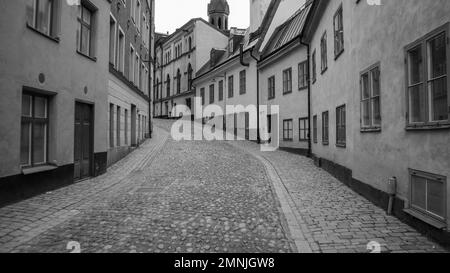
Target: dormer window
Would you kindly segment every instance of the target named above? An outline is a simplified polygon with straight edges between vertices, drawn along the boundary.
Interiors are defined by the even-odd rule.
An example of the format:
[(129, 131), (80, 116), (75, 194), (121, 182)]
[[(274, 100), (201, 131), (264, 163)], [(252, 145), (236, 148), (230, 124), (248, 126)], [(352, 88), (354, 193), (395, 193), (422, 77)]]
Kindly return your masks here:
[(234, 44), (232, 38), (231, 40), (230, 38), (228, 47), (229, 49), (229, 53), (232, 54), (234, 50)]

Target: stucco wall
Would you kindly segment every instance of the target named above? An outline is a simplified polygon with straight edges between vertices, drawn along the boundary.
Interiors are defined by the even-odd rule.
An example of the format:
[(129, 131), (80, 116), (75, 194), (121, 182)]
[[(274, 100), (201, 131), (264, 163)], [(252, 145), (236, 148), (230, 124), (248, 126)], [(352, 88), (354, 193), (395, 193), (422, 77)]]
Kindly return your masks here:
[[(308, 89), (299, 90), (298, 85), (298, 64), (307, 60), (307, 51), (305, 47), (299, 45), (287, 52), (283, 50), (280, 55), (271, 62), (265, 65), (260, 68), (260, 104), (269, 106), (278, 105), (280, 113), (279, 135), (280, 143), (280, 147), (308, 149), (308, 141), (299, 141), (299, 118), (308, 118)], [(288, 68), (292, 68), (292, 93), (283, 95), (283, 71)], [(293, 119), (293, 141), (283, 141), (283, 120)], [(275, 75), (275, 98), (268, 100), (268, 79)]]
[[(450, 172), (450, 130), (440, 130), (410, 131), (406, 130), (406, 119), (407, 105), (406, 96), (405, 47), (418, 39), (449, 22), (450, 1), (438, 1), (401, 0), (399, 1), (383, 1), (381, 6), (369, 6), (364, 0), (357, 3), (353, 1), (331, 1), (326, 10), (312, 39), (312, 49), (317, 51), (317, 81), (312, 87), (312, 101), (313, 115), (318, 115), (318, 144), (313, 146), (313, 153), (320, 157), (333, 161), (352, 170), (354, 178), (382, 191), (387, 191), (387, 180), (394, 175), (398, 180), (398, 196), (408, 204), (410, 187), (409, 168), (447, 177), (447, 196), (450, 194), (449, 182)], [(369, 133), (362, 133), (360, 122), (361, 118), (360, 73), (372, 65), (380, 64), (381, 78), (381, 105), (382, 123), (381, 132)], [(333, 29), (333, 16), (342, 2), (343, 7), (345, 51), (335, 62), (334, 58)], [(343, 104), (347, 105), (347, 145), (346, 149), (336, 147), (335, 107)], [(320, 72), (320, 38), (326, 28), (328, 39), (328, 69), (322, 76)], [(327, 148), (321, 144), (321, 112), (330, 110), (330, 144)], [(450, 218), (450, 202), (447, 198), (447, 219)], [(447, 45), (447, 55), (450, 50)]]
[[(213, 84), (215, 87), (214, 104), (218, 105), (225, 111), (227, 105), (232, 105), (234, 106), (241, 105), (245, 107), (252, 105), (256, 107), (257, 103), (257, 65), (256, 61), (248, 56), (246, 56), (245, 61), (250, 64), (247, 68), (241, 65), (238, 58), (223, 66), (219, 69), (196, 81), (196, 96), (200, 97), (201, 88), (205, 88), (205, 103), (203, 109), (210, 104), (209, 86)], [(246, 94), (240, 94), (239, 87), (239, 75), (242, 70), (246, 70)], [(241, 112), (238, 116), (238, 135), (245, 136), (245, 114)], [(234, 90), (232, 99), (228, 97), (228, 78), (233, 75), (233, 82)], [(234, 116), (227, 116), (226, 121), (228, 132), (231, 133), (234, 126)], [(219, 90), (218, 84), (222, 79), (224, 82), (224, 97), (223, 101), (219, 101)], [(250, 130), (250, 137), (256, 141), (257, 134), (256, 130)], [(218, 127), (222, 129), (223, 125), (221, 121)]]
[[(59, 19), (60, 27), (59, 44), (37, 33), (26, 27), (26, 1), (0, 1), (0, 9), (9, 11), (3, 14), (0, 19), (0, 32), (2, 36), (0, 51), (0, 84), (1, 88), (0, 113), (2, 119), (0, 135), (0, 177), (14, 175), (20, 173), (20, 157), (21, 104), (23, 85), (51, 91), (57, 94), (50, 99), (49, 161), (60, 166), (73, 163), (74, 120), (75, 102), (77, 100), (93, 103), (95, 111), (94, 132), (94, 152), (106, 152), (107, 146), (105, 139), (107, 132), (107, 91), (105, 87), (107, 82), (108, 50), (103, 50), (103, 45), (107, 45), (109, 41), (109, 2), (104, 0), (92, 0), (91, 2), (99, 8), (96, 14), (95, 62), (77, 53), (76, 49), (77, 7), (70, 7), (63, 1), (60, 6), (61, 15)], [(45, 73), (46, 80), (44, 84), (39, 84), (38, 77), (39, 73)], [(84, 93), (85, 86), (89, 92)]]

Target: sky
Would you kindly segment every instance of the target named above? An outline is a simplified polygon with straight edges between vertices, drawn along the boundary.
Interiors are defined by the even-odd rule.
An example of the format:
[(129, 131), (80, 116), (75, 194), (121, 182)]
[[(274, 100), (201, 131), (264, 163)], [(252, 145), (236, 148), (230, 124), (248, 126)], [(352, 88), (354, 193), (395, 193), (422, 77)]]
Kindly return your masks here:
[[(165, 33), (168, 31), (170, 34), (193, 18), (202, 17), (208, 21), (207, 6), (210, 0), (155, 0), (155, 16), (156, 32)], [(228, 0), (230, 8), (229, 27), (247, 28), (250, 24), (249, 11), (249, 0)]]

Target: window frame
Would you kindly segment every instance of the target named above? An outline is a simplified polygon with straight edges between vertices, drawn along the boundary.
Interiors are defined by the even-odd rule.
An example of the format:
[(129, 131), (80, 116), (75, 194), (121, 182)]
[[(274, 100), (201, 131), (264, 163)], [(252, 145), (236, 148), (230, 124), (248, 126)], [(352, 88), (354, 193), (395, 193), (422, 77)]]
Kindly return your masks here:
[[(345, 47), (344, 42), (344, 35), (343, 8), (342, 3), (336, 12), (333, 18), (333, 22), (334, 42), (334, 48), (335, 60), (337, 60), (344, 51)], [(336, 27), (336, 18), (340, 17), (340, 22), (342, 29), (337, 30)], [(340, 37), (337, 31), (342, 31), (341, 42), (340, 46), (342, 47), (340, 49), (338, 46), (338, 37)]]
[[(381, 97), (382, 99), (381, 92), (382, 94), (381, 87), (381, 67), (380, 62), (378, 62), (364, 70), (360, 74), (360, 127), (361, 132), (380, 132), (382, 127), (382, 104)], [(373, 72), (378, 69), (379, 75), (379, 95), (374, 95), (373, 92), (374, 83), (373, 78)], [(375, 118), (374, 111), (373, 102), (377, 97), (379, 101), (380, 120), (380, 124), (375, 124)], [(368, 125), (364, 125), (364, 112), (363, 103), (369, 102), (369, 119), (370, 121)], [(368, 89), (369, 94), (368, 98), (364, 98), (364, 90), (363, 77), (367, 75), (368, 79)]]
[[(308, 88), (309, 74), (308, 64), (308, 60), (306, 60), (298, 64), (298, 89), (299, 91), (304, 90)], [(301, 66), (303, 68), (303, 72), (304, 73), (300, 74), (301, 68), (300, 70)], [(303, 85), (301, 85), (301, 80), (299, 79), (303, 79)]]
[(318, 119), (317, 115), (314, 115), (313, 118), (313, 141), (316, 145), (318, 142)]
[(321, 73), (324, 74), (328, 68), (328, 56), (327, 37), (327, 32), (325, 31), (322, 36), (320, 41), (321, 55)]
[[(409, 197), (408, 208), (419, 213), (427, 218), (430, 218), (441, 223), (446, 226), (447, 225), (448, 211), (447, 204), (448, 198), (446, 189), (448, 184), (447, 178), (444, 176), (430, 173), (409, 168), (409, 190), (408, 195)], [(426, 209), (421, 208), (413, 204), (413, 176), (428, 180), (434, 180), (432, 181), (442, 182), (444, 190), (444, 216), (443, 218)], [(425, 192), (425, 197), (427, 197), (429, 193)], [(427, 199), (426, 199), (426, 203), (428, 204)]]
[[(282, 74), (283, 80), (283, 95), (291, 94), (292, 92), (292, 68), (288, 68), (284, 70), (283, 70)], [(286, 77), (286, 75), (289, 75), (289, 78)]]
[[(309, 138), (308, 117), (303, 117), (305, 118), (299, 118), (299, 141), (301, 142), (305, 142), (309, 140)], [(302, 133), (305, 137), (303, 139), (302, 137)]]
[(247, 79), (246, 74), (246, 70), (241, 70), (239, 74), (239, 94), (242, 95), (246, 94)]
[(275, 99), (276, 95), (276, 92), (275, 87), (276, 89), (275, 80), (275, 75), (274, 75), (268, 78), (268, 100), (272, 100)]
[[(42, 35), (56, 42), (59, 42), (58, 33), (58, 25), (57, 25), (59, 13), (59, 1), (54, 0), (50, 0), (51, 2), (51, 8), (49, 17), (48, 28), (49, 28), (48, 33), (45, 32), (39, 29), (37, 25), (38, 17), (37, 15), (39, 12), (37, 8), (40, 5), (36, 3), (41, 0), (31, 0), (33, 1), (32, 5), (33, 19), (32, 17), (33, 22), (30, 24), (28, 16), (26, 16), (26, 26), (32, 30), (33, 30)], [(28, 4), (27, 7), (28, 9)]]
[[(28, 149), (28, 164), (22, 164), (21, 159), (22, 152), (22, 148), (20, 146), (19, 153), (19, 164), (21, 169), (25, 169), (48, 165), (49, 163), (49, 134), (50, 120), (49, 116), (50, 112), (49, 110), (50, 106), (50, 97), (48, 96), (26, 90), (23, 90), (21, 100), (22, 98), (21, 104), (23, 104), (23, 96), (31, 96), (30, 107), (30, 116), (23, 116), (23, 110), (21, 106), (21, 127), (23, 123), (28, 123), (30, 127)], [(45, 135), (44, 162), (35, 163), (33, 158), (34, 156), (34, 125), (37, 123), (42, 123), (46, 124)], [(46, 118), (41, 118), (35, 117), (35, 101), (36, 97), (45, 99), (46, 107), (45, 112)], [(23, 133), (21, 129), (21, 138)]]
[[(405, 60), (405, 68), (406, 88), (405, 92), (406, 102), (406, 131), (421, 130), (450, 129), (450, 74), (449, 76), (450, 68), (450, 23), (446, 23), (423, 36), (404, 48)], [(432, 121), (431, 118), (432, 113), (430, 107), (431, 100), (429, 87), (429, 83), (435, 80), (443, 77), (447, 77), (447, 111), (448, 119), (441, 121)], [(429, 71), (429, 55), (428, 48), (429, 42), (443, 34), (445, 35), (446, 48), (446, 75), (435, 78), (430, 80)], [(426, 95), (425, 109), (427, 117), (427, 121), (423, 122), (411, 122), (410, 88), (422, 85), (421, 91), (425, 93)], [(409, 52), (419, 46), (421, 47), (423, 71), (421, 76), (423, 77), (421, 83), (417, 83), (410, 85), (410, 78), (409, 71), (410, 73)]]
[(224, 97), (224, 81), (222, 80), (220, 80), (218, 84), (218, 101), (223, 101)]
[(214, 103), (215, 99), (215, 86), (216, 85), (213, 84), (209, 85), (209, 103), (212, 104)]
[(233, 98), (234, 96), (234, 75), (232, 75), (228, 77), (228, 98)]
[(317, 67), (316, 54), (316, 50), (314, 50), (311, 56), (312, 60), (312, 69), (311, 67), (312, 71), (312, 79), (313, 85), (317, 80)]
[[(344, 105), (338, 106), (336, 109), (336, 146), (339, 147), (345, 148), (347, 144), (347, 111), (345, 103)], [(339, 138), (341, 137), (339, 133), (341, 128), (345, 129), (344, 130), (344, 139), (343, 141)], [(342, 112), (341, 112), (343, 108), (344, 112), (344, 116), (342, 118)], [(344, 118), (343, 120), (341, 119)]]
[[(322, 113), (322, 143), (324, 146), (328, 146), (329, 144), (329, 120), (330, 122), (329, 115), (329, 111), (326, 111)], [(325, 121), (325, 117), (327, 118), (326, 123)], [(326, 135), (326, 137), (324, 136)], [(325, 133), (326, 131), (326, 134)]]
[[(283, 120), (283, 141), (290, 142), (292, 142), (294, 138), (293, 134), (294, 130), (293, 125), (293, 119), (287, 119)], [(286, 127), (286, 124), (290, 124), (291, 126)], [(287, 138), (286, 135), (286, 131), (287, 133)]]
[[(86, 0), (81, 0), (80, 2), (79, 9), (81, 9), (81, 13), (80, 10), (77, 15), (77, 23), (80, 27), (80, 31), (77, 42), (77, 52), (82, 55), (95, 60), (95, 31), (96, 23), (95, 16), (98, 9), (90, 2)], [(89, 32), (89, 37), (88, 52), (83, 52), (81, 47), (83, 42), (82, 36), (82, 32), (83, 26), (88, 28)], [(83, 7), (90, 12), (90, 20), (89, 24), (82, 19), (84, 10)]]

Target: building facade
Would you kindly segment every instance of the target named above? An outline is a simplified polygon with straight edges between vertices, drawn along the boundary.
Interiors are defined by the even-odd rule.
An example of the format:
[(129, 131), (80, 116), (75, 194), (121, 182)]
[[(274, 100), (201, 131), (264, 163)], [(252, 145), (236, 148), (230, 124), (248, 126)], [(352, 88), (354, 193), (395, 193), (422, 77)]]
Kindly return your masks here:
[(0, 146), (0, 199), (2, 204), (34, 194), (38, 191), (59, 187), (87, 177), (96, 176), (106, 171), (108, 146), (105, 140), (108, 118), (107, 114), (108, 50), (103, 50), (108, 43), (110, 2), (105, 0), (82, 1), (80, 6), (67, 5), (66, 1), (40, 1), (39, 6), (36, 1), (19, 1), (2, 1), (1, 7), (7, 10), (0, 18), (0, 32), (3, 38), (0, 44), (0, 83), (2, 97), (0, 101), (0, 114), (3, 120), (0, 126), (1, 137)]
[[(450, 187), (449, 183), (450, 171), (449, 80), (447, 74), (449, 70), (449, 20), (450, 3), (446, 1), (383, 1), (381, 6), (368, 5), (367, 1), (331, 1), (321, 0), (314, 3), (312, 13), (304, 34), (304, 41), (310, 45), (311, 59), (311, 92), (312, 150), (317, 163), (366, 197), (382, 207), (387, 207), (389, 195), (395, 193), (394, 214), (424, 232), (444, 243), (449, 244), (450, 204)], [(396, 187), (392, 187), (388, 182), (396, 181)]]
[(270, 140), (279, 143), (279, 147), (307, 155), (310, 147), (309, 128), (308, 85), (308, 61), (307, 48), (300, 42), (301, 34), (311, 5), (306, 5), (299, 8), (289, 19), (282, 23), (274, 30), (265, 47), (262, 51), (261, 60), (258, 64), (259, 73), (260, 99), (260, 104), (269, 106), (269, 110), (272, 105), (279, 106), (279, 113), (277, 116), (270, 112), (267, 118)]
[(109, 67), (108, 92), (108, 167), (122, 158), (150, 136), (151, 122), (151, 109), (150, 97), (152, 84), (153, 70), (154, 16), (154, 0), (113, 0), (111, 4), (109, 41)]
[(227, 43), (228, 39), (227, 32), (222, 30), (200, 18), (194, 18), (180, 28), (168, 37), (163, 37), (159, 39), (155, 46), (155, 57), (156, 65), (154, 87), (154, 117), (175, 118), (177, 117), (172, 110), (176, 105), (185, 105), (192, 109), (194, 101), (194, 96), (195, 92), (192, 85), (192, 81), (196, 76), (198, 71), (209, 59), (211, 49), (219, 47)]
[[(233, 135), (239, 139), (258, 140), (258, 79), (258, 61), (260, 57), (259, 48), (275, 11), (280, 1), (261, 1), (250, 1), (251, 9), (250, 16), (252, 24), (249, 28), (244, 30), (235, 28), (231, 28), (226, 42), (218, 48), (212, 50), (208, 62), (202, 67), (194, 81), (194, 85), (196, 89), (196, 95), (201, 101), (201, 109), (195, 109), (195, 113), (201, 113), (206, 117), (202, 122), (207, 123), (228, 134), (227, 138)], [(208, 105), (220, 106), (221, 113), (208, 112)], [(266, 16), (259, 16), (262, 12)], [(233, 106), (232, 110), (226, 106)], [(250, 29), (256, 29), (252, 33)]]

